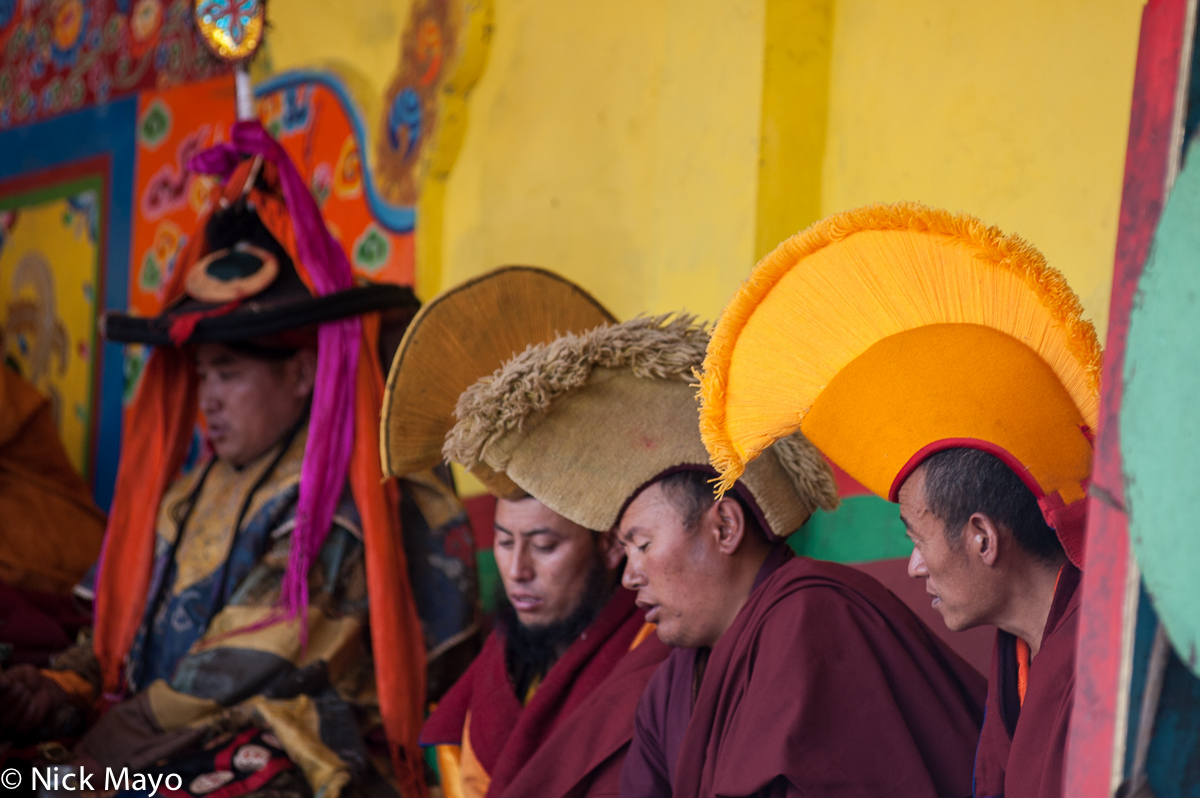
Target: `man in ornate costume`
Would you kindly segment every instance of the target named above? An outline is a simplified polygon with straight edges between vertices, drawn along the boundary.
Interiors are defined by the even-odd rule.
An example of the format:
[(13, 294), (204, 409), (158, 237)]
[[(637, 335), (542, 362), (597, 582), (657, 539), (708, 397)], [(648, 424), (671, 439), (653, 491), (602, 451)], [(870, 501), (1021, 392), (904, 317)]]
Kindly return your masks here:
[(998, 626), (984, 723), (974, 768), (974, 795), (984, 798), (1056, 798), (1062, 794), (1063, 762), (1072, 706), (1086, 492), (1097, 412), (1101, 347), (1065, 279), (1032, 246), (972, 218), (909, 204), (868, 207), (829, 218), (785, 242), (764, 259), (728, 307), (714, 335), (704, 367), (702, 424), (706, 443), (728, 486), (763, 447), (798, 428), (852, 477), (896, 503), (914, 546), (909, 574), (924, 580), (935, 607), (952, 630), (987, 624)]
[[(425, 646), (407, 575), (400, 512), (412, 537), (426, 536), (425, 515), (451, 526), (462, 521), (451, 492), (430, 475), (404, 504), (394, 482), (382, 482), (374, 434), (384, 386), (376, 353), (382, 313), (412, 313), (416, 301), (405, 287), (356, 283), (302, 180), (282, 149), (257, 123), (238, 123), (229, 144), (200, 155), (193, 168), (225, 177), (167, 289), (167, 309), (157, 318), (108, 317), (104, 328), (109, 339), (155, 344), (127, 419), (117, 489), (98, 575), (95, 639), (57, 657), (50, 671), (24, 673), (22, 727), (59, 734), (86, 715), (100, 697), (113, 704), (85, 734), (77, 751), (85, 770), (99, 766), (182, 775), (185, 791), (195, 795), (213, 791), (332, 796), (382, 788), (389, 779), (403, 797), (423, 795), (423, 764), (416, 740), (425, 703)], [(178, 478), (199, 409), (212, 455)]]
[[(574, 796), (615, 794), (621, 764), (630, 740), (637, 696), (668, 651), (649, 632), (632, 594), (619, 586), (622, 553), (607, 526), (585, 526), (570, 514), (571, 500), (551, 508), (540, 500), (545, 481), (506, 482), (502, 469), (483, 474), (497, 498), (493, 548), (503, 588), (497, 591), (497, 624), (476, 661), (440, 702), (422, 730), (422, 743), (436, 747), (444, 794), (451, 798), (491, 796)], [(399, 474), (441, 459), (443, 442), (454, 424), (453, 409), (462, 391), (528, 345), (550, 341), (556, 333), (590, 328), (612, 319), (591, 297), (567, 281), (540, 270), (511, 266), (480, 277), (434, 298), (414, 320), (392, 366), (382, 432), (385, 469)]]

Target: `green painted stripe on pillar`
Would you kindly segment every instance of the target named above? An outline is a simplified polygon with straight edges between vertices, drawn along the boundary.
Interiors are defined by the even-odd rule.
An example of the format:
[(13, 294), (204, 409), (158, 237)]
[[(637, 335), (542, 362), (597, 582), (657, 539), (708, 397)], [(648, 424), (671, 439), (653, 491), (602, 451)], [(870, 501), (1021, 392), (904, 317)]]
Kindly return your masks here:
[(843, 498), (840, 507), (831, 514), (819, 509), (801, 529), (788, 538), (789, 545), (798, 554), (816, 559), (847, 563), (868, 562), (887, 559), (908, 558), (912, 551), (912, 545), (905, 535), (905, 528), (899, 517), (898, 506), (874, 495), (862, 495)]
[(494, 612), (496, 591), (500, 588), (500, 579), (493, 551), (489, 548), (476, 551), (477, 576), (478, 574), (480, 604), (482, 611), (489, 614)]

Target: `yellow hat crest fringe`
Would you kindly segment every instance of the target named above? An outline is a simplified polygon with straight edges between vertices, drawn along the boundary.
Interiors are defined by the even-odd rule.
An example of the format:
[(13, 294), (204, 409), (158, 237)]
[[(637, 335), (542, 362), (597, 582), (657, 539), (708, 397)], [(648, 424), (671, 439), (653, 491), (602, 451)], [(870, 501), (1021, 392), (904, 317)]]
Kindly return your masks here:
[[(1092, 324), (1082, 318), (1083, 308), (1062, 274), (1049, 266), (1040, 252), (1020, 238), (987, 225), (972, 216), (929, 208), (915, 203), (876, 204), (828, 217), (786, 240), (759, 262), (728, 304), (714, 333), (706, 355), (699, 394), (702, 405), (701, 434), (715, 467), (721, 475), (720, 490), (725, 492), (740, 478), (747, 464), (761, 453), (771, 441), (786, 436), (799, 427), (808, 407), (799, 408), (794, 421), (765, 423), (751, 441), (736, 442), (726, 425), (726, 388), (732, 353), (744, 328), (769, 292), (804, 258), (858, 233), (870, 231), (907, 231), (944, 237), (971, 249), (974, 257), (1020, 277), (1061, 333), (1061, 349), (1052, 352), (1044, 341), (1027, 342), (1056, 370), (1089, 426), (1095, 426), (1101, 365), (1101, 348)], [(988, 307), (980, 312), (1000, 317), (1018, 312), (1015, 307)], [(1064, 355), (1074, 362), (1071, 366), (1056, 362)]]

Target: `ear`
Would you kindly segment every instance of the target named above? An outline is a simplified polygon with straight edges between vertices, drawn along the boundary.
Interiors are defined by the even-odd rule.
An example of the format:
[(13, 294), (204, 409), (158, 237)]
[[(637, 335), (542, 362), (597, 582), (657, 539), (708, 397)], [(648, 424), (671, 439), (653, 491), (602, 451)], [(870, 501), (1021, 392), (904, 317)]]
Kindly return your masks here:
[(312, 393), (315, 383), (317, 360), (317, 354), (315, 350), (305, 348), (298, 351), (293, 360), (295, 381), (294, 394), (297, 398), (305, 398)]
[(624, 549), (618, 542), (617, 528), (599, 534), (597, 538), (597, 549), (605, 569), (611, 571), (618, 568), (625, 556)]
[(708, 512), (712, 515), (713, 527), (712, 531), (715, 536), (718, 549), (722, 554), (731, 555), (735, 554), (741, 545), (747, 532), (745, 515), (741, 505), (735, 500), (729, 497), (723, 497), (713, 505)]
[(963, 533), (969, 553), (987, 567), (995, 567), (1000, 557), (1001, 535), (998, 527), (992, 519), (985, 514), (976, 512), (969, 518)]

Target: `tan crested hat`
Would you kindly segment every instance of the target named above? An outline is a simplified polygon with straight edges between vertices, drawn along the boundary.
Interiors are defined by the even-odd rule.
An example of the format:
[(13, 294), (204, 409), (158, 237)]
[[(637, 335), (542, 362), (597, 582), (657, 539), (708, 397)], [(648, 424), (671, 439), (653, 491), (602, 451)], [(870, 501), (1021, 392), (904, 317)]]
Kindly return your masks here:
[(442, 448), (447, 434), (454, 425), (454, 406), (464, 389), (531, 345), (553, 340), (557, 334), (589, 329), (615, 318), (583, 289), (550, 271), (526, 266), (508, 266), (497, 269), (442, 292), (423, 307), (410, 323), (395, 355), (388, 377), (381, 417), (380, 442), (382, 466), (385, 476), (402, 476), (429, 468), (442, 461)]
[[(531, 495), (559, 514), (587, 528), (602, 531), (614, 527), (627, 503), (646, 485), (673, 471), (712, 469), (698, 429), (699, 407), (691, 382), (704, 357), (710, 333), (692, 318), (662, 316), (606, 325), (585, 332), (563, 335), (551, 342), (531, 347), (467, 389), (457, 403), (458, 422), (445, 441), (444, 455), (472, 470), (497, 494)], [(831, 509), (837, 506), (837, 491), (829, 465), (800, 433), (781, 439), (748, 466), (735, 488), (775, 536), (784, 537), (800, 527), (817, 507)]]

